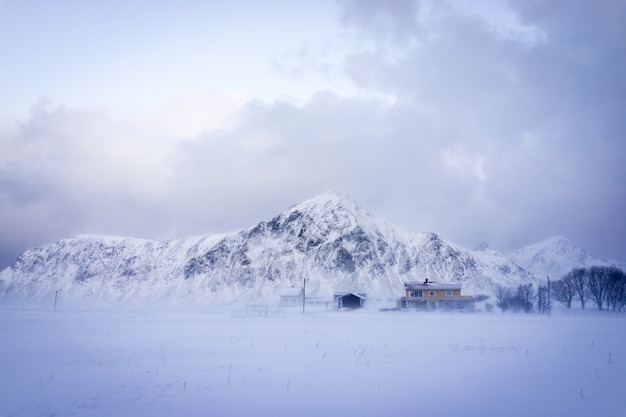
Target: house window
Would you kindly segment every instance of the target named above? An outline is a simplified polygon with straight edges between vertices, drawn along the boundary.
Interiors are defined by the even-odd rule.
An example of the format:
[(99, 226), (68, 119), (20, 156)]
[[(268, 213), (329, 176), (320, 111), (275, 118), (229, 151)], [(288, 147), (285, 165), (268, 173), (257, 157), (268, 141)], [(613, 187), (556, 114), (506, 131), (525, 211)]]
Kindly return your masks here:
[(452, 296), (453, 294), (451, 290), (446, 290), (446, 296)]
[(429, 291), (429, 296), (435, 296), (435, 291)]
[(423, 298), (423, 291), (410, 291), (410, 293), (409, 293), (411, 298)]

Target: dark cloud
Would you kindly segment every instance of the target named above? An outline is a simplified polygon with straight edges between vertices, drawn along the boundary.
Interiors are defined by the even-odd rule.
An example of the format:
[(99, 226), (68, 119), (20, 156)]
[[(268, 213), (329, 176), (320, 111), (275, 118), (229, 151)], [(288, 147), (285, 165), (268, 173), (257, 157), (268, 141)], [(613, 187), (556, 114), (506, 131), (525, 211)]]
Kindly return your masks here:
[(296, 47), (274, 63), (291, 76), (312, 71), (335, 77), (340, 70), (364, 95), (348, 99), (330, 91), (318, 93), (304, 103), (250, 101), (233, 124), (183, 136), (139, 128), (134, 122), (115, 120), (102, 110), (84, 110), (39, 103), (25, 121), (0, 137), (0, 173), (1, 245), (3, 266), (26, 247), (85, 232), (141, 236), (160, 238), (226, 231), (251, 226), (310, 196), (332, 188), (349, 194), (374, 214), (414, 231), (433, 231), (469, 247), (483, 240), (505, 251), (554, 235), (565, 235), (595, 255), (623, 260), (626, 247), (626, 171), (623, 167), (626, 145), (622, 137), (626, 127), (626, 59), (623, 3), (576, 2), (566, 5), (549, 2), (519, 2), (509, 11), (520, 18), (515, 27), (497, 28), (485, 16), (468, 14), (448, 3), (342, 1), (339, 17), (357, 47), (340, 59), (327, 64), (316, 46)]
[(0, 143), (7, 152), (0, 157), (0, 209), (3, 214), (0, 222), (3, 250), (1, 259), (5, 262), (14, 259), (21, 250), (79, 233), (140, 234), (145, 232), (148, 225), (152, 227), (163, 219), (159, 209), (162, 199), (159, 187), (163, 177), (158, 161), (150, 161), (154, 153), (149, 145), (155, 138), (136, 138), (134, 129), (129, 126), (114, 122), (102, 110), (79, 110), (53, 105), (44, 100), (34, 106), (28, 119), (18, 123), (16, 128), (0, 135)]
[(340, 19), (343, 24), (356, 30), (359, 36), (370, 36), (380, 43), (381, 40), (393, 42), (406, 43), (415, 37), (421, 31), (417, 20), (419, 3), (413, 0), (398, 0), (383, 2), (372, 0), (340, 0), (341, 15)]
[[(574, 2), (564, 8), (548, 2), (520, 2), (521, 21), (541, 34), (531, 43), (518, 36), (496, 36), (488, 21), (447, 8), (430, 27), (429, 35), (408, 46), (396, 45), (401, 52), (388, 53), (389, 36), (379, 36), (380, 48), (367, 49), (346, 59), (347, 73), (363, 88), (394, 95), (413, 110), (414, 136), (438, 144), (434, 149), (450, 156), (451, 167), (462, 168), (463, 164), (481, 164), (485, 180), (472, 182), (467, 179), (476, 170), (458, 169), (458, 181), (433, 180), (448, 191), (441, 194), (448, 224), (444, 231), (467, 242), (481, 233), (504, 247), (539, 239), (550, 234), (566, 234), (599, 255), (622, 257), (626, 236), (620, 214), (625, 208), (626, 196), (622, 186), (626, 176), (621, 160), (626, 150), (620, 133), (626, 128), (624, 69), (626, 33), (623, 2), (607, 2), (598, 8), (594, 2)], [(376, 15), (377, 3), (357, 3), (368, 10), (345, 22), (357, 30), (367, 26), (371, 15)], [(417, 32), (415, 26), (399, 23), (403, 30)], [(380, 14), (387, 15), (394, 9), (380, 8)]]

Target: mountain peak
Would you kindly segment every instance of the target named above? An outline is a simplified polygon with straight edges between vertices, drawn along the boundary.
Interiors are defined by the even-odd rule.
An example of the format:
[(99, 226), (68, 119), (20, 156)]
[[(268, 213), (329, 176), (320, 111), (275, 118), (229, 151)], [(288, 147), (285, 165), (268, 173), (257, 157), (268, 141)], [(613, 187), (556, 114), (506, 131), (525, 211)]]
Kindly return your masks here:
[(374, 217), (352, 200), (348, 195), (334, 191), (327, 191), (298, 204), (291, 206), (283, 215), (291, 216), (295, 213), (304, 213), (310, 218), (322, 223), (347, 226), (349, 224), (370, 224), (374, 221)]
[(305, 201), (315, 200), (326, 201), (332, 201), (339, 202), (345, 200), (351, 201), (351, 198), (347, 194), (332, 189), (321, 193)]
[(512, 252), (510, 256), (520, 266), (538, 276), (550, 276), (557, 280), (572, 269), (580, 267), (586, 267), (603, 262), (594, 258), (581, 248), (576, 245), (569, 239), (562, 236), (555, 236), (545, 239), (538, 243), (532, 244)]
[(343, 208), (351, 212), (366, 212), (361, 208), (347, 195), (336, 191), (331, 190), (320, 194), (291, 207), (306, 208), (318, 208), (326, 210), (338, 208)]
[(556, 246), (564, 246), (575, 247), (576, 245), (569, 239), (563, 236), (554, 236), (549, 238), (547, 238), (537, 244), (540, 245), (544, 245), (549, 246), (547, 245)]
[(546, 252), (557, 253), (564, 253), (575, 254), (579, 257), (587, 257), (588, 255), (585, 251), (573, 243), (572, 241), (565, 237), (561, 236), (555, 236), (543, 240), (537, 243), (529, 245), (514, 252), (521, 254), (524, 253), (533, 254), (533, 257)]
[(481, 241), (474, 249), (476, 251), (486, 251), (492, 248), (490, 246), (486, 241)]

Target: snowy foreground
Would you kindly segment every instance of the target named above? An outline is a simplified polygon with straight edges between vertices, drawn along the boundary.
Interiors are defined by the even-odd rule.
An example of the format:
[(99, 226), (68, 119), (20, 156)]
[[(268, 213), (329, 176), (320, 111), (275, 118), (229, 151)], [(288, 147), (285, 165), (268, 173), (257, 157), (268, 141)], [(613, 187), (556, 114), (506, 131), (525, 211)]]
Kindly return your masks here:
[(626, 416), (626, 315), (594, 312), (572, 315), (556, 314), (551, 317), (531, 315), (473, 314), (359, 311), (313, 311), (303, 316), (298, 310), (261, 312), (247, 308), (199, 312), (36, 310), (0, 307), (0, 417), (13, 416), (334, 416), (342, 415), (375, 416), (411, 415), (438, 416)]

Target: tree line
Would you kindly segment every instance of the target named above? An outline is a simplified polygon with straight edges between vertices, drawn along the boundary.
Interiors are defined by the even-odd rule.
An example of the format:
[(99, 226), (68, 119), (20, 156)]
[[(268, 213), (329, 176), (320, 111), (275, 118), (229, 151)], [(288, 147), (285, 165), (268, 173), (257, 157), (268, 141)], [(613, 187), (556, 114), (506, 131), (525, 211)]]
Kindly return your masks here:
[(577, 268), (572, 270), (562, 278), (554, 283), (553, 288), (554, 299), (558, 301), (567, 308), (571, 308), (572, 303), (575, 299), (579, 301), (583, 310), (589, 300), (593, 301), (599, 310), (610, 309), (617, 311), (626, 311), (626, 274), (620, 269), (614, 266), (607, 267), (597, 266), (593, 266), (588, 268)]
[(552, 298), (569, 309), (575, 300), (580, 301), (582, 310), (586, 307), (588, 302), (592, 301), (599, 310), (610, 309), (614, 311), (626, 311), (626, 273), (614, 266), (593, 266), (588, 268), (575, 268), (560, 279), (549, 284), (540, 284), (535, 291), (532, 283), (520, 285), (516, 288), (497, 286), (495, 290), (497, 305), (502, 311), (521, 312), (529, 313), (535, 311), (542, 313), (550, 312)]

